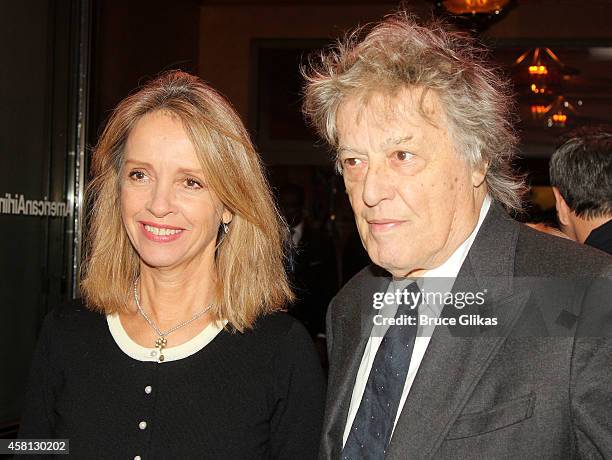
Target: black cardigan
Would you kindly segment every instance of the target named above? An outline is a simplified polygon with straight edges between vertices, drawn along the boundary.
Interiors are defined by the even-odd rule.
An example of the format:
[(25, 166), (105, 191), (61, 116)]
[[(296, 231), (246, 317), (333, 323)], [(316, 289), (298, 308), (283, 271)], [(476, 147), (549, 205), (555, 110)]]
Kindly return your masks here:
[(19, 434), (19, 438), (69, 438), (71, 458), (148, 458), (251, 459), (316, 459), (323, 413), (324, 380), (311, 340), (302, 326), (285, 314), (279, 313), (259, 318), (253, 330), (243, 333), (233, 333), (223, 330), (200, 351), (184, 359), (162, 363), (138, 361), (124, 354), (114, 342), (104, 316), (74, 305), (51, 312), (45, 320), (32, 366), (25, 410)]

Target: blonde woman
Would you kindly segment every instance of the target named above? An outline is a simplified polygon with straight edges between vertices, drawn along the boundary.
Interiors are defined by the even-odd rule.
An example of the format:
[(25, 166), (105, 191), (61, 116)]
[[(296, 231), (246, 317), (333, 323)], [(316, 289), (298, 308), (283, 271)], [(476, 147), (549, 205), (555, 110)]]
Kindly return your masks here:
[(316, 457), (324, 394), (322, 373), (306, 330), (279, 310), (292, 298), (283, 269), (283, 231), (259, 159), (238, 116), (219, 94), (195, 77), (175, 70), (163, 75), (117, 105), (91, 158), (93, 179), (89, 187), (90, 211), (82, 288), (85, 306), (60, 308), (47, 316), (32, 367), (31, 381), (20, 432), (22, 438), (70, 438), (70, 453), (78, 457), (125, 458), (200, 458), (223, 459), (259, 458), (308, 459)]

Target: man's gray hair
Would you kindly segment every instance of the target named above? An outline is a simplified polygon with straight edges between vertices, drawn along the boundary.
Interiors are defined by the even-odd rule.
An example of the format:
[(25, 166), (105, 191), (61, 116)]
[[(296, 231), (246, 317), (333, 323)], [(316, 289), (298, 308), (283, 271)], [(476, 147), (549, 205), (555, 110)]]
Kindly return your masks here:
[[(386, 18), (372, 28), (361, 41), (362, 29), (358, 29), (334, 47), (322, 53), (303, 70), (306, 81), (303, 109), (306, 116), (319, 132), (333, 147), (337, 148), (336, 116), (339, 106), (350, 96), (366, 97), (372, 91), (382, 91), (391, 95), (403, 87), (423, 88), (422, 102), (426, 91), (434, 91), (441, 101), (450, 134), (456, 149), (472, 167), (487, 167), (485, 181), (491, 196), (510, 210), (520, 211), (524, 183), (513, 170), (511, 162), (515, 154), (517, 140), (512, 125), (514, 104), (508, 82), (499, 75), (485, 59), (486, 51), (465, 34), (446, 30), (442, 23), (433, 23), (427, 27), (418, 25), (413, 17), (403, 11)], [(421, 114), (425, 116), (422, 106)]]

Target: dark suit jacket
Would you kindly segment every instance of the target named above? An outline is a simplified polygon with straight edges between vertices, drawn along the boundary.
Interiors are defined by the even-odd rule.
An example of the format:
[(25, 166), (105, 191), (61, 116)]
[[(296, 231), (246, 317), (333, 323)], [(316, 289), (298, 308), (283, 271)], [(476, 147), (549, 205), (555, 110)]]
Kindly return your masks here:
[[(510, 219), (499, 205), (493, 204), (481, 227), (455, 282), (453, 291), (487, 289), (487, 301), (470, 312), (497, 317), (500, 324), (494, 328), (468, 327), (461, 329), (437, 326), (395, 428), (386, 456), (390, 459), (521, 459), (612, 458), (612, 339), (612, 257), (584, 246), (535, 231)], [(372, 294), (385, 291), (389, 281), (388, 274), (369, 266), (353, 278), (333, 299), (328, 310), (327, 335), (330, 364), (327, 404), (320, 454), (321, 459), (340, 459), (343, 434), (355, 379), (372, 324)], [(451, 305), (444, 308), (442, 316), (456, 316), (459, 311)]]
[(596, 248), (606, 252), (612, 255), (612, 219), (596, 228), (591, 232), (585, 241), (585, 244)]

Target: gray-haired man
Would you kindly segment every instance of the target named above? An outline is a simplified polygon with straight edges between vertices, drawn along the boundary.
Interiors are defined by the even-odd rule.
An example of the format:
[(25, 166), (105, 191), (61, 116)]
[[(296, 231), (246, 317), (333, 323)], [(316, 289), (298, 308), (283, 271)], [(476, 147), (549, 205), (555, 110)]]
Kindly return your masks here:
[[(328, 309), (327, 334), (330, 365), (327, 406), (320, 458), (366, 459), (477, 458), (612, 458), (612, 317), (610, 311), (612, 259), (576, 244), (536, 232), (511, 220), (505, 211), (519, 208), (521, 185), (509, 168), (516, 141), (507, 116), (510, 103), (505, 83), (480, 59), (482, 55), (465, 36), (444, 31), (440, 26), (423, 27), (401, 13), (378, 24), (361, 40), (354, 38), (326, 54), (306, 75), (304, 112), (337, 152), (337, 167), (342, 174), (362, 241), (374, 264), (356, 275), (336, 296)], [(425, 295), (436, 291), (436, 279), (448, 292), (435, 305), (426, 305)], [(386, 298), (390, 301), (381, 309), (372, 301)], [(463, 305), (465, 298), (487, 300)]]

